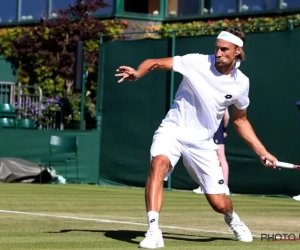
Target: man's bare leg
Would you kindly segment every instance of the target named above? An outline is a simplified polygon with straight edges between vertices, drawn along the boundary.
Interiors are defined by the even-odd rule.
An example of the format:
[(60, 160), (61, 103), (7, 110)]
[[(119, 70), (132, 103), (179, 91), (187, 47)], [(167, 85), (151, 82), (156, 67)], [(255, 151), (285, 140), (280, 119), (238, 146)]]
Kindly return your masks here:
[(146, 185), (145, 194), (145, 200), (148, 219), (149, 230), (158, 230), (158, 219), (159, 215), (163, 202), (163, 188), (164, 180), (165, 176), (169, 170), (170, 164), (169, 158), (163, 155), (160, 155), (153, 158), (151, 162), (151, 166), (150, 171)]
[(231, 228), (233, 232), (236, 236), (237, 240), (245, 242), (251, 242), (253, 239), (250, 231), (246, 225), (241, 221), (239, 217), (234, 211), (232, 201), (224, 194), (205, 194), (206, 197), (208, 201), (211, 206), (216, 212), (224, 214), (224, 218), (227, 225)]
[(207, 200), (211, 206), (216, 212), (221, 213), (227, 216), (232, 216), (233, 212), (233, 205), (231, 199), (228, 198), (224, 195), (226, 194), (205, 194)]
[(147, 212), (151, 211), (155, 211), (160, 212), (161, 206), (162, 208), (163, 198), (163, 189), (164, 179), (168, 171), (170, 166), (170, 163), (169, 158), (163, 155), (159, 155), (159, 156), (154, 157), (151, 162), (151, 166), (149, 175), (147, 181), (146, 185), (145, 194), (146, 208)]
[(153, 158), (151, 162), (151, 166), (150, 171), (146, 185), (145, 192), (145, 199), (148, 221), (148, 231), (144, 240), (140, 242), (139, 247), (142, 248), (151, 249), (164, 247), (164, 243), (162, 233), (158, 226), (159, 215), (163, 202), (163, 186), (165, 175), (167, 174), (170, 167), (170, 163), (169, 158), (163, 155), (160, 155)]

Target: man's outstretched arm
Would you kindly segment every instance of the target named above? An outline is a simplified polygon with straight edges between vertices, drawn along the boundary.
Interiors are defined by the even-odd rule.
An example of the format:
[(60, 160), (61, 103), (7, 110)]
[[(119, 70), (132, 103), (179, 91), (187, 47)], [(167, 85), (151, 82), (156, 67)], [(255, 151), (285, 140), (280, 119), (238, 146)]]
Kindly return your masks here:
[(127, 66), (121, 66), (116, 70), (118, 73), (114, 75), (122, 78), (118, 81), (119, 83), (125, 80), (131, 81), (135, 81), (139, 79), (149, 72), (156, 69), (165, 70), (172, 70), (172, 57), (168, 57), (170, 58), (154, 59), (148, 59), (142, 62), (139, 66), (137, 70)]
[[(234, 127), (237, 132), (242, 138), (251, 148), (260, 158), (261, 162), (267, 167), (275, 167), (277, 159), (266, 150), (266, 149), (257, 137), (250, 123), (247, 118), (246, 114), (246, 110), (239, 110), (237, 107), (233, 106), (233, 123)], [(267, 159), (271, 163), (265, 163)]]

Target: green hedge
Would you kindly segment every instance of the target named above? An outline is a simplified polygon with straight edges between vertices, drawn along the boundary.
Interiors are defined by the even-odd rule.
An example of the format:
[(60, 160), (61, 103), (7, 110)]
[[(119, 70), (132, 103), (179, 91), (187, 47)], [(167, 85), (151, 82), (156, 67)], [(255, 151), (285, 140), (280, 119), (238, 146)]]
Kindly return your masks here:
[(168, 23), (160, 25), (148, 25), (143, 31), (147, 32), (146, 37), (156, 37), (154, 38), (171, 37), (172, 35), (172, 31), (175, 31), (176, 36), (185, 36), (208, 35), (217, 34), (222, 28), (227, 27), (240, 27), (245, 33), (254, 32), (267, 32), (283, 30), (298, 29), (300, 28), (300, 17), (299, 13), (294, 15), (283, 16), (273, 17), (262, 17), (242, 19), (237, 18), (233, 19), (226, 19), (210, 21), (197, 21), (181, 23)]

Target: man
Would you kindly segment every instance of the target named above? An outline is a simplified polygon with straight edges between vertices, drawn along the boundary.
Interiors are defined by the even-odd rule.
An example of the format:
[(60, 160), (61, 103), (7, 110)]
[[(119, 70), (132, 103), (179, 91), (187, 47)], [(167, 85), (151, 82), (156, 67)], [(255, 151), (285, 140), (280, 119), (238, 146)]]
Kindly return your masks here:
[(268, 152), (259, 140), (246, 116), (246, 110), (249, 104), (248, 92), (249, 88), (249, 80), (238, 68), (241, 61), (245, 59), (243, 48), (245, 36), (238, 28), (226, 28), (218, 35), (215, 45), (215, 54), (211, 55), (193, 54), (160, 59), (148, 59), (141, 63), (137, 70), (127, 66), (118, 67), (116, 76), (120, 78), (119, 83), (125, 80), (136, 81), (146, 74), (153, 70), (172, 70), (183, 75), (183, 79), (177, 93), (172, 107), (155, 133), (151, 149), (151, 167), (145, 190), (145, 200), (149, 227), (145, 238), (138, 246), (142, 248), (156, 248), (164, 246), (162, 233), (158, 225), (159, 214), (163, 203), (163, 182), (173, 170), (182, 155), (184, 164), (192, 178), (202, 187), (209, 204), (216, 212), (224, 214), (224, 219), (239, 241), (249, 242), (253, 240), (250, 230), (240, 219), (238, 215), (234, 212), (231, 200), (225, 194), (225, 188), (222, 171), (216, 152), (217, 146), (213, 141), (213, 136), (219, 125), (228, 106), (233, 105), (233, 123), (237, 132), (254, 151), (265, 166), (275, 168), (276, 158)]
[[(228, 185), (229, 168), (225, 153), (225, 139), (227, 136), (226, 129), (228, 125), (230, 117), (228, 109), (226, 109), (223, 117), (222, 121), (219, 126), (216, 133), (215, 133), (213, 138), (214, 142), (220, 147), (217, 149), (217, 153), (221, 168), (222, 168), (223, 175), (225, 187), (225, 193), (226, 195), (230, 195), (230, 191)], [(202, 194), (204, 193), (201, 186), (197, 187), (199, 188), (193, 190), (194, 193), (198, 194)]]

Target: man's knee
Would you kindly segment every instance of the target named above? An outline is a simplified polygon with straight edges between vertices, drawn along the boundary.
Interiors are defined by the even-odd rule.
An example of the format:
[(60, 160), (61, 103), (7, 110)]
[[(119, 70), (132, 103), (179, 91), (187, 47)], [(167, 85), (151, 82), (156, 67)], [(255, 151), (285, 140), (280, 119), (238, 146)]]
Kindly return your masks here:
[(169, 158), (163, 155), (159, 155), (159, 156), (154, 157), (151, 162), (151, 166), (150, 173), (152, 175), (157, 175), (162, 176), (163, 179), (169, 170), (170, 163)]

